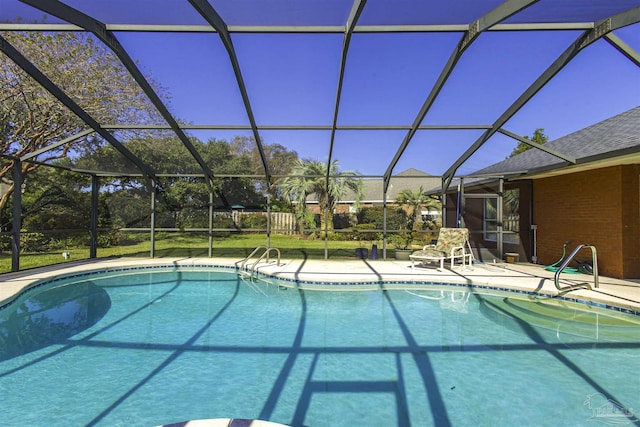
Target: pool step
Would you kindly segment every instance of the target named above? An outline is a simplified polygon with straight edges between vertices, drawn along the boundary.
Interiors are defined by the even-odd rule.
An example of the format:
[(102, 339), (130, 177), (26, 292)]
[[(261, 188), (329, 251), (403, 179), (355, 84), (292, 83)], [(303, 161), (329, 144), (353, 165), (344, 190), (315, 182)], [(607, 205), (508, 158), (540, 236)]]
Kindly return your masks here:
[(632, 327), (636, 327), (640, 326), (640, 317), (636, 318), (629, 316), (615, 316), (619, 313), (605, 311), (606, 309), (579, 304), (568, 303), (565, 301), (552, 300), (542, 301), (533, 301), (515, 298), (504, 298), (505, 303), (509, 305), (515, 312), (523, 313), (527, 313), (538, 316), (543, 316), (554, 319), (568, 320), (592, 325), (597, 324), (601, 326)]
[(554, 331), (558, 336), (561, 334), (593, 337), (594, 335), (606, 340), (625, 341), (632, 337), (637, 340), (640, 336), (640, 318), (615, 312), (607, 313), (606, 309), (567, 303), (566, 301), (548, 300), (544, 301), (505, 297), (501, 299), (486, 299), (481, 301), (481, 311), (490, 318), (504, 324), (505, 318), (514, 328), (521, 329), (528, 324), (540, 328)]

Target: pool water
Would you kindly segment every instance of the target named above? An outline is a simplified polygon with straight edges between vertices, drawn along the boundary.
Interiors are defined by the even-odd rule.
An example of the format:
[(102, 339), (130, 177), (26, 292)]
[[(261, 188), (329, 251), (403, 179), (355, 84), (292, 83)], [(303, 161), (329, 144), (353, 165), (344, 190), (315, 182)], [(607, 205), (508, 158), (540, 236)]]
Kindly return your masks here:
[(488, 295), (471, 293), (466, 287), (428, 287), (410, 290), (326, 291), (301, 290), (272, 283), (247, 283), (230, 271), (156, 269), (93, 274), (48, 284), (28, 292), (0, 312), (0, 414), (3, 425), (20, 426), (56, 425), (153, 426), (192, 419), (221, 418), (263, 419), (290, 425), (321, 426), (447, 426), (639, 424), (633, 410), (640, 407), (640, 322), (639, 317), (567, 302), (539, 301), (514, 294)]

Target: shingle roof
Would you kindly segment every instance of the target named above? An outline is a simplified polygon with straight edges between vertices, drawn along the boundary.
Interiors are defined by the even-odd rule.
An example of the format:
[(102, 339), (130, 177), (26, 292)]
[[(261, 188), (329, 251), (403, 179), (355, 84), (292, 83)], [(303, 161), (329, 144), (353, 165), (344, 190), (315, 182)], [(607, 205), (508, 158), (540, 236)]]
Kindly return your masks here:
[[(640, 106), (547, 143), (546, 146), (576, 159), (578, 163), (586, 163), (590, 161), (606, 159), (636, 152), (640, 152)], [(521, 171), (538, 171), (554, 169), (568, 165), (563, 160), (537, 149), (532, 149), (477, 171), (471, 175), (488, 174), (504, 174)]]
[[(392, 202), (398, 195), (402, 191), (406, 189), (417, 190), (422, 186), (425, 190), (441, 185), (441, 177), (432, 175), (416, 169), (410, 168), (391, 177), (387, 193), (387, 201)], [(364, 193), (361, 203), (383, 202), (383, 181), (380, 177), (376, 179), (363, 179)], [(353, 203), (355, 196), (350, 190), (340, 203)], [(310, 195), (307, 200), (312, 203), (317, 201), (314, 195)]]
[[(406, 189), (417, 190), (422, 186), (425, 190), (434, 186), (441, 184), (441, 177), (431, 175), (413, 168), (411, 168), (395, 175), (391, 178), (387, 193), (387, 201), (393, 201), (397, 197), (399, 193)], [(369, 202), (382, 201), (383, 193), (383, 179), (372, 179), (370, 180), (363, 180), (365, 194), (361, 202)]]

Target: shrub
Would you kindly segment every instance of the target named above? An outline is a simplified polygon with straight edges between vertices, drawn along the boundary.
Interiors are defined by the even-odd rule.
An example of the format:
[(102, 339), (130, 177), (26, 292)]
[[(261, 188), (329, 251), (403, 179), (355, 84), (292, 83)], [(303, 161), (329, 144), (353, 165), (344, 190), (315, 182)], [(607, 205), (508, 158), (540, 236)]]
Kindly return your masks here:
[(267, 226), (267, 216), (257, 213), (256, 214), (242, 215), (240, 218), (240, 228), (259, 229), (265, 229)]
[(49, 240), (48, 249), (52, 251), (68, 249), (71, 246), (73, 246), (72, 242), (71, 244), (71, 239), (66, 238), (58, 239), (53, 238)]
[(98, 234), (97, 243), (98, 247), (102, 248), (106, 248), (114, 246), (118, 246), (121, 240), (121, 232), (114, 230), (110, 230), (112, 231), (101, 232)]
[(230, 215), (226, 215), (216, 214), (213, 224), (213, 228), (237, 229), (238, 227), (237, 226)]
[(343, 233), (345, 237), (344, 238), (345, 240), (368, 241), (374, 241), (382, 239), (382, 234), (379, 232), (369, 231), (377, 229), (376, 224), (358, 224), (352, 228), (352, 231), (347, 233)]
[[(384, 216), (383, 207), (379, 206), (374, 207), (362, 208), (358, 214), (358, 224), (375, 224), (375, 228), (382, 229)], [(397, 230), (404, 229), (407, 222), (407, 213), (401, 208), (387, 208), (387, 230)]]
[(350, 215), (345, 213), (341, 213), (339, 214), (334, 214), (333, 217), (333, 223), (334, 229), (343, 229), (351, 227), (352, 223), (351, 225)]
[(414, 241), (414, 232), (404, 232), (389, 235), (388, 240), (391, 245), (397, 249), (409, 249)]
[(330, 241), (344, 241), (345, 239), (345, 235), (350, 234), (348, 233), (343, 233), (329, 232), (327, 236), (327, 239)]
[(43, 252), (48, 250), (49, 239), (47, 239), (43, 233), (33, 233), (29, 232), (21, 231), (20, 238), (20, 246), (21, 252)]
[(0, 252), (11, 251), (11, 237), (7, 236), (0, 236)]

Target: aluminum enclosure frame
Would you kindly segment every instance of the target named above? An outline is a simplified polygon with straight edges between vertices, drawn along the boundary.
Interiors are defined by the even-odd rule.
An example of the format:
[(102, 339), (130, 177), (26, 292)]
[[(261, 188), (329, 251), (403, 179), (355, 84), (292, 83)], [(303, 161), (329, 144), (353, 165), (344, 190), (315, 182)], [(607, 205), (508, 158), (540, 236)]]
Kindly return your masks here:
[[(209, 25), (116, 24), (101, 21), (57, 0), (19, 0), (24, 4), (57, 17), (67, 23), (51, 24), (23, 23), (0, 23), (0, 31), (83, 31), (92, 33), (106, 46), (114, 52), (165, 121), (166, 125), (142, 126), (99, 123), (78, 105), (4, 38), (0, 35), (0, 50), (87, 124), (91, 128), (61, 141), (53, 141), (48, 147), (18, 159), (2, 156), (17, 163), (33, 161), (40, 154), (92, 133), (97, 133), (137, 167), (150, 182), (157, 183), (158, 176), (150, 165), (145, 164), (125, 147), (109, 130), (114, 129), (164, 129), (172, 131), (197, 162), (210, 189), (214, 178), (225, 178), (230, 176), (214, 174), (185, 134), (185, 130), (206, 129), (250, 130), (255, 141), (264, 170), (264, 175), (250, 177), (264, 179), (269, 187), (273, 184), (273, 178), (260, 134), (260, 130), (329, 130), (330, 136), (327, 157), (326, 185), (329, 186), (330, 176), (329, 166), (334, 156), (335, 135), (338, 130), (402, 130), (406, 133), (382, 176), (385, 213), (388, 187), (396, 166), (418, 130), (452, 129), (453, 130), (479, 129), (484, 131), (442, 175), (442, 195), (450, 185), (460, 167), (497, 132), (520, 142), (530, 142), (504, 128), (505, 124), (550, 81), (583, 50), (601, 38), (639, 68), (640, 54), (612, 32), (617, 29), (640, 22), (640, 4), (625, 11), (594, 22), (543, 22), (503, 23), (506, 19), (526, 10), (541, 0), (508, 0), (469, 24), (406, 25), (359, 25), (358, 20), (367, 6), (367, 0), (354, 0), (344, 26), (227, 25), (210, 1), (204, 0), (189, 0), (189, 4)], [(402, 32), (425, 33), (446, 32), (461, 33), (460, 39), (411, 124), (403, 125), (338, 125), (338, 118), (351, 38), (356, 33), (398, 33)], [(254, 116), (250, 94), (247, 89), (232, 39), (234, 33), (268, 34), (272, 33), (294, 34), (313, 33), (342, 34), (343, 38), (331, 125), (258, 125)], [(227, 53), (242, 100), (249, 125), (182, 125), (174, 118), (115, 35), (115, 31), (214, 33), (218, 35)], [(549, 31), (579, 30), (583, 33), (491, 124), (427, 125), (423, 124), (431, 108), (463, 55), (483, 32), (520, 31)], [(542, 150), (574, 165), (575, 159), (560, 152), (532, 144), (534, 148)], [(96, 176), (116, 176), (106, 171), (82, 171), (67, 169)], [(14, 199), (14, 212), (20, 212), (20, 196)], [(95, 241), (92, 241), (91, 256), (95, 255)], [(92, 235), (96, 233), (92, 212)], [(224, 194), (218, 194), (225, 203)], [(19, 263), (14, 259), (14, 268)], [(94, 210), (97, 203), (91, 203)], [(325, 258), (327, 252), (325, 239)]]

